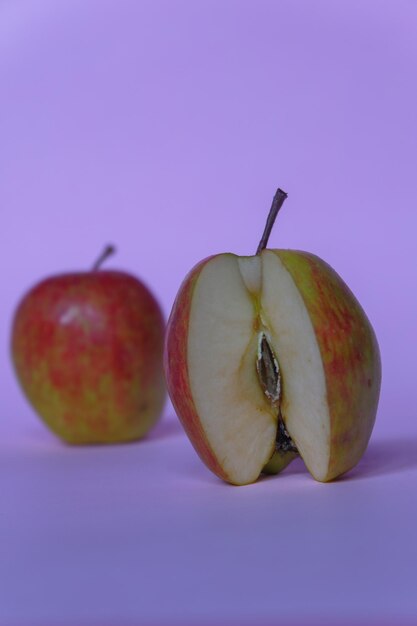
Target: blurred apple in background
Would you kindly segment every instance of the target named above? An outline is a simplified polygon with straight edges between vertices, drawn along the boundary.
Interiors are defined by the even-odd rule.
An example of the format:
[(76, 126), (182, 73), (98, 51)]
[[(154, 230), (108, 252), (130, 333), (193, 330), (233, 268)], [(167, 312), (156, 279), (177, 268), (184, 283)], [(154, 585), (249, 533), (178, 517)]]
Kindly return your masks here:
[(362, 308), (348, 287), (331, 267), (314, 255), (298, 251), (265, 249), (276, 215), (287, 195), (278, 189), (256, 256), (242, 257), (231, 254), (219, 254), (204, 260), (191, 271), (180, 288), (168, 323), (165, 358), (166, 377), (172, 402), (196, 450), (209, 468), (221, 478), (235, 484), (245, 484), (255, 481), (261, 473), (278, 473), (299, 454), (313, 476), (320, 481), (329, 481), (351, 469), (363, 455), (372, 431), (378, 403), (381, 375), (380, 356), (375, 334)]
[(160, 307), (149, 289), (135, 277), (124, 272), (100, 269), (101, 263), (115, 250), (109, 245), (90, 271), (57, 275), (47, 278), (35, 286), (24, 296), (14, 315), (11, 348), (16, 373), (24, 392), (34, 408), (53, 432), (66, 441), (73, 444), (112, 443), (134, 440), (144, 436), (159, 418), (164, 404), (165, 390), (162, 365), (164, 322)]

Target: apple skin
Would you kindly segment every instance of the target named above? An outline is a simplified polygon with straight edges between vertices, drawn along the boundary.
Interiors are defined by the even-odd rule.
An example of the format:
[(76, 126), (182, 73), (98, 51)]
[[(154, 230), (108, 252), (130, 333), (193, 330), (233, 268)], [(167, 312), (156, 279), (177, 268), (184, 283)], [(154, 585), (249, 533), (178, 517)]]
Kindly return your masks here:
[(187, 354), (187, 343), (189, 319), (194, 287), (202, 269), (207, 262), (215, 256), (210, 256), (198, 263), (185, 278), (181, 286), (173, 307), (167, 326), (164, 356), (164, 363), (165, 375), (169, 394), (175, 410), (193, 446), (200, 457), (209, 469), (224, 481), (229, 482), (229, 478), (211, 448), (201, 424), (192, 396), (189, 380)]
[[(322, 482), (330, 481), (354, 467), (362, 456), (367, 446), (375, 420), (381, 380), (381, 365), (379, 349), (374, 332), (362, 308), (351, 291), (337, 273), (325, 262), (313, 254), (290, 250), (273, 250), (279, 257), (292, 277), (302, 297), (314, 328), (323, 363), (331, 424), (330, 430), (331, 452), (328, 472)], [(183, 281), (176, 298), (167, 326), (164, 360), (165, 374), (169, 393), (176, 412), (194, 448), (208, 468), (219, 477), (230, 482), (228, 477), (209, 445), (194, 404), (189, 381), (187, 358), (188, 327), (194, 287), (205, 264), (214, 257), (208, 257), (195, 266)], [(285, 460), (269, 463), (265, 468), (267, 473), (275, 473), (282, 470), (294, 457), (291, 453)]]
[(324, 369), (330, 417), (331, 451), (328, 474), (324, 480), (329, 481), (348, 471), (356, 465), (365, 452), (375, 421), (381, 381), (381, 360), (377, 341), (373, 330), (361, 306), (349, 288), (335, 271), (325, 262), (313, 254), (298, 251), (281, 250), (275, 251), (298, 287), (305, 304), (315, 331)]
[(68, 443), (78, 444), (123, 442), (140, 438), (147, 433), (160, 416), (165, 398), (165, 388), (162, 363), (164, 328), (164, 321), (159, 305), (147, 287), (136, 278), (124, 272), (100, 271), (57, 275), (41, 281), (25, 295), (15, 312), (12, 329), (11, 352), (16, 373), (22, 388), (33, 407), (53, 432)]

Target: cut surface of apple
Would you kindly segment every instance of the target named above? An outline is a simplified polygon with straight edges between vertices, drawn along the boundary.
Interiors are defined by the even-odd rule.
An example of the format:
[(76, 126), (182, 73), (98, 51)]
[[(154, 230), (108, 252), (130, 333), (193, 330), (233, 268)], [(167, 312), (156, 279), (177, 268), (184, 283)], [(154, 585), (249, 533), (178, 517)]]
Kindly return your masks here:
[(225, 254), (214, 258), (203, 268), (195, 289), (190, 317), (188, 341), (188, 364), (190, 386), (195, 406), (208, 440), (216, 456), (232, 482), (250, 482), (256, 479), (262, 468), (273, 454), (277, 422), (277, 418), (257, 379), (256, 366), (256, 357), (258, 350), (259, 332), (256, 328), (256, 315), (253, 298), (246, 287), (237, 257)]
[[(221, 254), (202, 261), (187, 277), (180, 289), (169, 320), (166, 342), (165, 365), (168, 388), (175, 408), (195, 448), (209, 468), (223, 479), (234, 484), (246, 484), (255, 481), (262, 471), (280, 471), (299, 453), (313, 476), (320, 481), (328, 481), (352, 468), (362, 456), (372, 431), (378, 401), (380, 381), (380, 362), (378, 348), (372, 328), (357, 300), (339, 276), (322, 260), (308, 253), (286, 250), (264, 250), (252, 257), (241, 257), (231, 254)], [(282, 431), (289, 437), (290, 449), (277, 445), (277, 436)]]

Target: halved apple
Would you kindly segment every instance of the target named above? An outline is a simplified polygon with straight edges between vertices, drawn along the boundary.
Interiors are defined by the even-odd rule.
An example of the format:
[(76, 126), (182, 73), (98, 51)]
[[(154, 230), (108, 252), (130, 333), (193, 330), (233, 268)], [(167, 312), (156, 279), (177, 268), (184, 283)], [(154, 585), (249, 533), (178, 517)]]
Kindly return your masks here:
[[(381, 374), (379, 351), (374, 332), (363, 310), (348, 287), (330, 266), (312, 254), (288, 250), (266, 250), (262, 244), (254, 257), (240, 257), (229, 253), (213, 256), (199, 263), (186, 278), (179, 291), (168, 324), (165, 353), (165, 369), (169, 392), (176, 411), (198, 454), (213, 472), (230, 483), (241, 485), (255, 481), (262, 472), (277, 473), (300, 454), (313, 477), (320, 481), (329, 481), (352, 468), (364, 453), (372, 431), (378, 402)], [(279, 190), (273, 202), (281, 204), (286, 196)]]

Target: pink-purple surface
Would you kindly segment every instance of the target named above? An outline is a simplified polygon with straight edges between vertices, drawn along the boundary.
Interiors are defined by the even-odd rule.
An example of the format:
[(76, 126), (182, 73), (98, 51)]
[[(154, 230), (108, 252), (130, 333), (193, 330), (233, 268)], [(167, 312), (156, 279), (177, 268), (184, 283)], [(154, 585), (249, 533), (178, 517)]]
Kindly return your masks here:
[[(0, 5), (0, 262), (1, 270), (0, 355), (0, 626), (127, 626), (147, 624), (360, 624), (417, 623), (417, 427), (416, 416), (417, 264), (415, 258), (417, 226), (417, 4), (410, 0), (332, 0), (219, 1), (1, 0)], [(326, 486), (313, 482), (299, 461), (280, 477), (242, 488), (224, 486), (201, 465), (168, 406), (163, 421), (146, 442), (127, 446), (80, 449), (65, 447), (47, 433), (22, 396), (12, 373), (8, 351), (10, 322), (17, 300), (36, 280), (55, 272), (88, 268), (106, 242), (116, 243), (120, 253), (110, 264), (136, 273), (152, 286), (167, 314), (181, 279), (194, 263), (213, 252), (254, 253), (276, 186), (290, 193), (271, 239), (271, 246), (307, 249), (326, 259), (347, 281), (366, 309), (380, 340), (383, 365), (383, 388), (375, 432), (364, 460), (346, 479)]]

